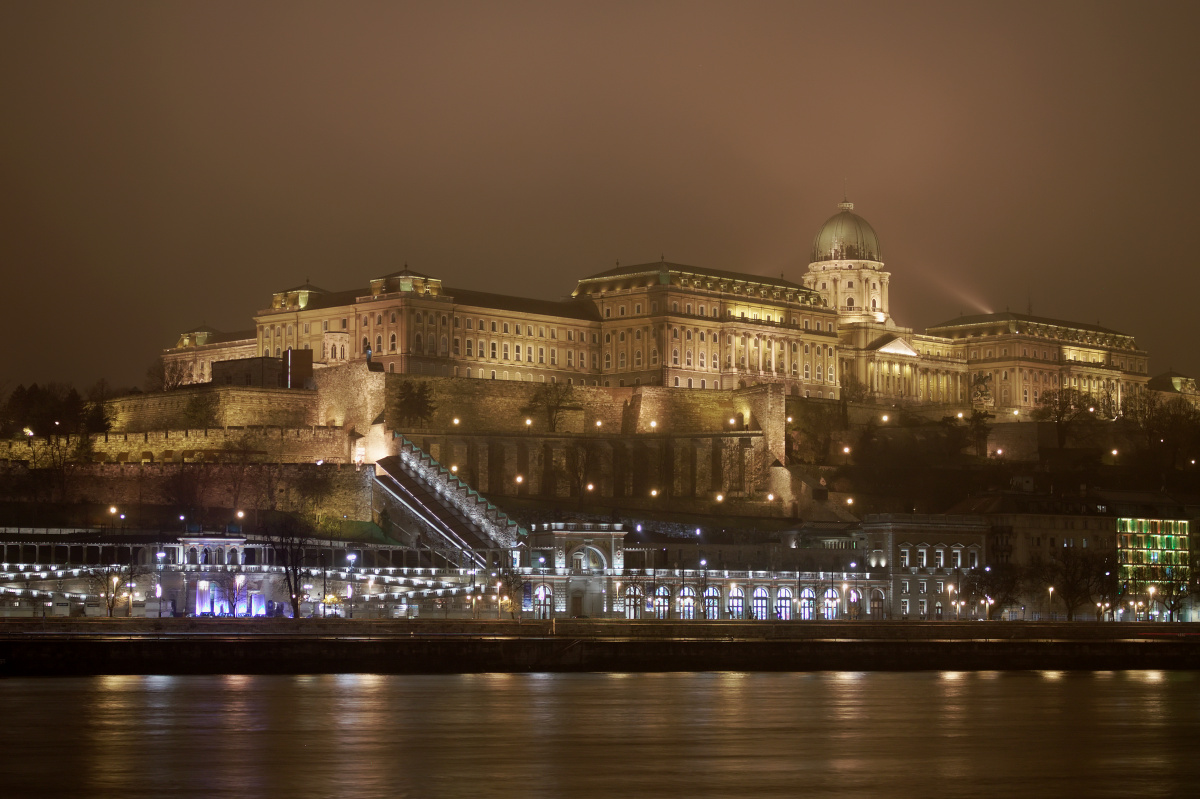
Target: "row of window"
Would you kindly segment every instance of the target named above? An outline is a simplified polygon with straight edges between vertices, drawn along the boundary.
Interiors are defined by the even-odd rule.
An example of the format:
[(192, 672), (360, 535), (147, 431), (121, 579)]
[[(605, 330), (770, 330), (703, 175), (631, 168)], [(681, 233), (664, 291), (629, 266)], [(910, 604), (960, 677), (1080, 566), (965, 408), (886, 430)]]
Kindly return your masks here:
[[(914, 565), (918, 568), (926, 568), (930, 565), (928, 548), (920, 547), (915, 550), (915, 564), (911, 560), (911, 549), (903, 546), (900, 550), (899, 567), (906, 568)], [(955, 547), (949, 550), (949, 568), (960, 568), (964, 566), (963, 552), (961, 548)], [(947, 568), (947, 550), (940, 547), (933, 550), (933, 568)], [(978, 564), (978, 552), (970, 549), (966, 563), (966, 568), (976, 568)]]

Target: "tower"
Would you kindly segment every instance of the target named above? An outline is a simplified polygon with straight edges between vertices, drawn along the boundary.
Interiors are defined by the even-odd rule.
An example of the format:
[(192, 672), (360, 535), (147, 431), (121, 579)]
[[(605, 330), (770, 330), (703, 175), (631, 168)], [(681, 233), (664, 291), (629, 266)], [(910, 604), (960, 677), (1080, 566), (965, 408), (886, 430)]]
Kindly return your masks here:
[(828, 307), (837, 309), (841, 325), (863, 322), (891, 325), (889, 306), (889, 289), (890, 273), (885, 271), (877, 236), (870, 223), (853, 212), (854, 204), (845, 200), (837, 205), (839, 212), (828, 219), (816, 234), (808, 271), (802, 279), (805, 286), (820, 292)]

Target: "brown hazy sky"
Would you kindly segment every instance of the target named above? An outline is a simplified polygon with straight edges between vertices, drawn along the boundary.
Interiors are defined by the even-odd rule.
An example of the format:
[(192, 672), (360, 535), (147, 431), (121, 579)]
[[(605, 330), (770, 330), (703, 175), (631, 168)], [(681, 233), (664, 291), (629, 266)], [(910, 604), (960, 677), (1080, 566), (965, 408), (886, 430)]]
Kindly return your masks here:
[(0, 384), (50, 380), (139, 382), (148, 363), (183, 330), (204, 322), (224, 330), (244, 329), (272, 292), (309, 279), (331, 290), (354, 287), (403, 265), (478, 289), (549, 298), (569, 294), (576, 278), (623, 263), (657, 259), (799, 279), (817, 229), (846, 191), (878, 233), (892, 280), (892, 313), (900, 324), (919, 328), (987, 307), (1104, 324), (1133, 334), (1152, 355), (1152, 374), (1172, 367), (1200, 377), (1196, 330), (1200, 66), (1200, 2), (868, 3), (829, 3), (268, 3), (4, 3), (0, 8), (0, 265), (7, 302), (0, 318)]

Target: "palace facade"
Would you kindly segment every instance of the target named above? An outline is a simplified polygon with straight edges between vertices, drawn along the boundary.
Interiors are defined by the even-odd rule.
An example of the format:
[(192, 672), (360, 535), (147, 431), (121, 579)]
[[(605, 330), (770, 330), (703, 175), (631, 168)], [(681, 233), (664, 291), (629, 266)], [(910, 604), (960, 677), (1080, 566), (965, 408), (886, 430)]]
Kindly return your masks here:
[(807, 270), (795, 280), (661, 262), (617, 267), (579, 280), (571, 297), (560, 302), (516, 297), (445, 286), (440, 278), (406, 269), (370, 280), (366, 287), (333, 293), (309, 283), (275, 293), (269, 307), (257, 312), (252, 333), (227, 335), (204, 327), (184, 333), (163, 357), (191, 383), (211, 382), (213, 362), (254, 357), (281, 358), (287, 350), (312, 350), (315, 368), (365, 360), (386, 372), (614, 387), (652, 385), (692, 390), (737, 388), (762, 383), (782, 383), (790, 395), (834, 399), (847, 391), (854, 400), (893, 404), (988, 407), (1018, 416), (1033, 409), (1044, 391), (1070, 386), (1092, 393), (1114, 414), (1123, 396), (1146, 388), (1148, 357), (1131, 336), (1094, 325), (1008, 312), (959, 317), (919, 333), (895, 323), (890, 312), (890, 279), (875, 230), (845, 201), (817, 232)]

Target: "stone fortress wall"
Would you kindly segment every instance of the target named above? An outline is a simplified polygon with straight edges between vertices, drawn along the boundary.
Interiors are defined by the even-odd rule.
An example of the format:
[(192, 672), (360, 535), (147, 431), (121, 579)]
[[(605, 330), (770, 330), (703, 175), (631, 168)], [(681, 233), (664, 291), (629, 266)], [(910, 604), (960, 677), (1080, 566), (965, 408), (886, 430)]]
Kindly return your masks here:
[(168, 391), (128, 395), (107, 402), (114, 430), (129, 432), (178, 429), (194, 401), (201, 399), (213, 402), (216, 427), (259, 425), (300, 426), (314, 423), (317, 392), (309, 390), (199, 384)]

